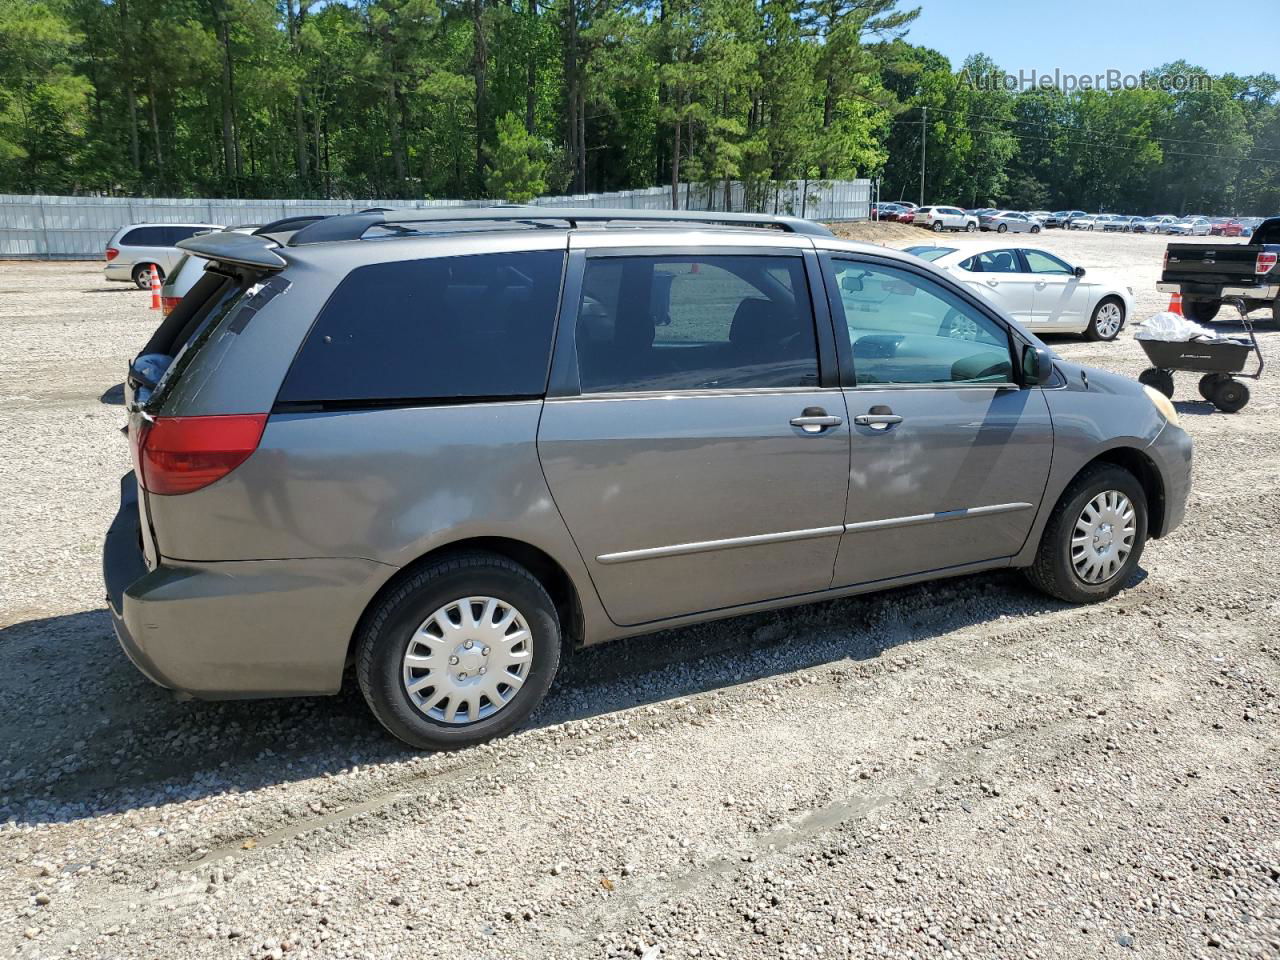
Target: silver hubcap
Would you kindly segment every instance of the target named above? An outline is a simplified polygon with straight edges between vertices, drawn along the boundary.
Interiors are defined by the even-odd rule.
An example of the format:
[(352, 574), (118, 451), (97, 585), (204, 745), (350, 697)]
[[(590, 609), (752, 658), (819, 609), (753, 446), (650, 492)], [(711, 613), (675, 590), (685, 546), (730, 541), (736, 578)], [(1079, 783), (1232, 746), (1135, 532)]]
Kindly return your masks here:
[(1119, 331), (1122, 320), (1122, 311), (1116, 303), (1106, 303), (1101, 306), (1098, 311), (1095, 325), (1099, 334), (1105, 337), (1113, 336)]
[(1079, 578), (1089, 584), (1102, 583), (1114, 577), (1131, 553), (1136, 533), (1136, 513), (1130, 501), (1121, 491), (1109, 490), (1098, 494), (1084, 507), (1076, 523), (1071, 545), (1072, 564)]
[(488, 718), (507, 705), (527, 679), (532, 660), (533, 637), (525, 620), (516, 608), (498, 599), (483, 596), (458, 599), (439, 608), (418, 627), (409, 642), (403, 660), (403, 680), (407, 694), (415, 707), (430, 719), (450, 724), (467, 724)]

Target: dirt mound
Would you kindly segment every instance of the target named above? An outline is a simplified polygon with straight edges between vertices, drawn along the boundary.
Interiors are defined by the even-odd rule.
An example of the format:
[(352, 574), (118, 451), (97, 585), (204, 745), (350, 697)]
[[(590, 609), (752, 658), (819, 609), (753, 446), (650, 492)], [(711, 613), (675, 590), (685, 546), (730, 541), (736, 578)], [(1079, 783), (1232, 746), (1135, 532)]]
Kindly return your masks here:
[(843, 239), (872, 243), (893, 247), (902, 247), (915, 243), (926, 242), (926, 232), (921, 228), (895, 222), (863, 221), (864, 222), (834, 223), (829, 225), (835, 235)]

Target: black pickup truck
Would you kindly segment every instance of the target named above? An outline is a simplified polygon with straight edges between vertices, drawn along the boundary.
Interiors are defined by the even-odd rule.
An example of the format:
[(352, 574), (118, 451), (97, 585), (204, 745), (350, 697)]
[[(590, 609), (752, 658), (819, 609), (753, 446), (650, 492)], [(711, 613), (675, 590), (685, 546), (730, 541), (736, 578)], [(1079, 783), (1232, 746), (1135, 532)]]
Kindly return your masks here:
[(1156, 288), (1165, 293), (1181, 292), (1184, 314), (1189, 320), (1206, 323), (1215, 317), (1225, 299), (1242, 297), (1248, 310), (1270, 306), (1275, 318), (1280, 322), (1280, 216), (1265, 221), (1257, 227), (1247, 244), (1220, 243), (1216, 244), (1172, 243), (1167, 246), (1162, 277)]

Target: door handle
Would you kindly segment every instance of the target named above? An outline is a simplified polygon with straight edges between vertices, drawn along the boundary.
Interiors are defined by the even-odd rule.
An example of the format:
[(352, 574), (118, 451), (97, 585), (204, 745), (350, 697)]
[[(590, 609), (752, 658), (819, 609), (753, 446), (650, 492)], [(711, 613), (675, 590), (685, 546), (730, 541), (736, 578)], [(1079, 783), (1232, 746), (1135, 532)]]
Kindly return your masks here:
[(859, 426), (868, 426), (878, 430), (886, 430), (888, 427), (903, 422), (903, 416), (890, 413), (869, 413), (855, 416), (853, 422)]
[(808, 434), (816, 434), (832, 427), (839, 426), (843, 421), (840, 416), (829, 415), (822, 407), (809, 407), (804, 409), (801, 416), (791, 418), (790, 423), (793, 427), (798, 427)]
[(994, 287), (998, 286), (998, 281), (993, 279), (989, 279), (985, 281), (989, 286)]

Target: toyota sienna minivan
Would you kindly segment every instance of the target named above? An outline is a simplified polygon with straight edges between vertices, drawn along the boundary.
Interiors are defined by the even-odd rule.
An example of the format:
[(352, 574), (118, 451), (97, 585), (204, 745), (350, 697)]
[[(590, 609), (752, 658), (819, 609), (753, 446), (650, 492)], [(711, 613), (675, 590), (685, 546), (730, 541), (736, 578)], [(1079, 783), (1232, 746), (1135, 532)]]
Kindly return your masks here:
[(1190, 483), (1191, 444), (1167, 398), (1124, 377), (1064, 362), (996, 307), (913, 255), (838, 239), (816, 222), (751, 215), (503, 207), (358, 213), (320, 220), (283, 239), (219, 231), (180, 243), (212, 264), (133, 361), (126, 386), (133, 461), (103, 553), (108, 602), (123, 650), (153, 682), (202, 699), (334, 694), (350, 663), (373, 713), (392, 734), (419, 748), (457, 748), (511, 731), (539, 704), (567, 650), (621, 636), (979, 571), (1016, 567), (1049, 595), (1080, 604), (1108, 599), (1131, 579), (1148, 538), (1167, 536), (1182, 520)]

